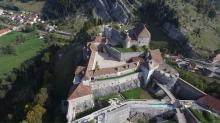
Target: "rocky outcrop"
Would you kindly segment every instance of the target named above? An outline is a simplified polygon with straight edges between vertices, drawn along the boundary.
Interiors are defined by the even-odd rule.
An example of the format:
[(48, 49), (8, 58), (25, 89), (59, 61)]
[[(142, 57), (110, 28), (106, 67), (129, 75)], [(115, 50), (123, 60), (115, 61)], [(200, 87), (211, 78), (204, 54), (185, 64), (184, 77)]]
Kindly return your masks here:
[(137, 3), (135, 2), (129, 2), (129, 0), (61, 0), (63, 1), (57, 0), (47, 0), (44, 6), (43, 11), (43, 17), (45, 17), (45, 19), (52, 18), (60, 18), (68, 16), (74, 16), (77, 14), (81, 13), (85, 15), (87, 15), (87, 17), (92, 17), (93, 19), (93, 12), (91, 11), (95, 10), (95, 14), (103, 20), (106, 21), (114, 21), (122, 23), (127, 23), (132, 15), (130, 8), (133, 8), (132, 5), (133, 4)]
[(182, 28), (177, 28), (173, 25), (169, 23), (165, 23), (163, 26), (164, 31), (166, 32), (169, 37), (177, 41), (182, 42), (186, 40), (185, 35), (186, 37), (186, 31)]
[(167, 35), (168, 37), (172, 39), (178, 44), (182, 46), (182, 47), (181, 51), (186, 53), (183, 55), (192, 56), (193, 54), (193, 49), (190, 43), (188, 42), (186, 36), (187, 38), (187, 34), (185, 33), (187, 33), (186, 29), (185, 29), (181, 27), (176, 27), (175, 25), (168, 22), (167, 22), (163, 24), (163, 30)]
[(132, 14), (128, 8), (129, 4), (124, 4), (126, 3), (122, 0), (114, 0), (116, 1), (108, 0), (93, 0), (91, 1), (94, 6), (94, 7), (96, 10), (97, 15), (105, 21), (114, 21), (123, 23), (127, 23), (129, 19), (132, 15)]

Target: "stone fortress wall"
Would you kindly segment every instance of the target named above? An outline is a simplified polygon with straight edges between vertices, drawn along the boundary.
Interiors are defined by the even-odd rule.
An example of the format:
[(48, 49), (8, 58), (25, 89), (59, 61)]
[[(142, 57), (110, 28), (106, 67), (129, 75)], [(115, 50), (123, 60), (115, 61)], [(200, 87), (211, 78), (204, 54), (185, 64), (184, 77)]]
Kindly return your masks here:
[(138, 118), (142, 118), (137, 115), (144, 115), (146, 119), (148, 118), (150, 119), (156, 117), (163, 117), (163, 118), (171, 116), (175, 114), (175, 111), (171, 109), (167, 108), (158, 108), (144, 107), (140, 105), (132, 105), (128, 104), (118, 108), (110, 112), (106, 113), (104, 121), (106, 123), (120, 123), (128, 121), (128, 119), (134, 119), (138, 120)]
[(148, 38), (144, 37), (139, 37), (138, 39), (138, 43), (134, 45), (142, 46), (146, 46), (145, 45), (150, 43), (151, 39), (151, 37), (146, 37)]
[[(72, 109), (67, 111), (67, 116), (66, 114), (67, 119), (72, 119), (72, 120), (74, 119), (76, 114), (84, 111), (90, 109), (88, 108), (94, 107), (93, 95), (92, 94), (84, 96), (71, 100), (66, 101), (68, 102), (68, 109)], [(64, 104), (63, 105), (64, 107)]]
[(156, 70), (153, 74), (153, 79), (162, 84), (166, 86), (166, 88), (167, 88), (174, 94), (176, 98), (186, 100), (196, 100), (202, 97), (206, 94), (192, 85), (178, 77), (172, 77), (165, 74), (162, 74), (157, 71)]
[(139, 56), (144, 53), (142, 52), (128, 52), (124, 53), (120, 52), (114, 48), (110, 46), (106, 45), (105, 48), (107, 53), (108, 53), (115, 58), (120, 61), (126, 61), (133, 57)]
[(166, 85), (166, 86), (170, 91), (176, 82), (177, 80), (177, 77), (174, 77), (169, 74), (170, 73), (164, 73), (166, 72), (156, 70), (155, 72), (154, 70), (153, 77), (157, 82), (158, 82), (164, 85)]
[(190, 100), (196, 100), (204, 96), (205, 95), (206, 95), (205, 93), (195, 87), (184, 80), (179, 78), (178, 79), (175, 85), (174, 86), (173, 92), (175, 95), (177, 97), (181, 99)]
[(138, 71), (137, 73), (133, 73), (133, 74), (118, 78), (112, 79), (103, 80), (91, 82), (90, 85), (92, 89), (94, 96), (104, 96), (114, 93), (122, 92), (124, 91), (138, 87), (140, 87), (140, 81), (139, 76), (140, 78), (140, 74)]
[[(97, 80), (102, 79), (104, 79), (107, 78), (105, 79), (109, 78), (122, 76), (127, 74), (135, 72), (138, 68), (139, 66), (137, 62), (137, 66), (132, 68), (127, 68), (126, 70), (122, 71), (109, 74), (103, 74), (98, 76), (94, 76), (93, 79), (95, 79), (91, 81), (95, 82)], [(136, 63), (131, 63), (129, 64), (128, 63), (126, 67), (128, 67), (128, 65), (135, 64)]]
[(185, 81), (179, 78), (175, 78), (167, 76), (161, 75), (156, 72), (154, 72), (153, 75), (153, 79), (162, 84), (166, 86), (166, 88), (167, 88), (174, 94), (176, 98), (186, 100), (196, 100), (202, 97), (206, 94), (192, 85)]

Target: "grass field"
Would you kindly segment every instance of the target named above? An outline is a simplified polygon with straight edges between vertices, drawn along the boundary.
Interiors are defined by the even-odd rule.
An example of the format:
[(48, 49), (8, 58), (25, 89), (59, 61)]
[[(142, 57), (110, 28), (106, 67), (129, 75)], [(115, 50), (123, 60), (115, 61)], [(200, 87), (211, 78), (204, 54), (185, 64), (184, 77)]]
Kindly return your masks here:
[(0, 38), (0, 45), (4, 46), (5, 45), (12, 43), (16, 40), (16, 36), (22, 35), (25, 37), (25, 41), (24, 43), (16, 44), (15, 47), (16, 51), (15, 55), (1, 55), (0, 58), (0, 77), (5, 73), (6, 73), (10, 72), (13, 68), (17, 68), (18, 67), (25, 61), (35, 56), (39, 50), (40, 51), (45, 46), (43, 40), (39, 39), (37, 35), (33, 33), (14, 32), (13, 32), (11, 33), (10, 33), (1, 37)]
[(42, 9), (43, 9), (45, 1), (44, 3), (44, 1), (40, 1), (36, 2), (37, 1), (32, 1), (24, 3), (17, 1), (13, 1), (14, 5), (16, 6), (21, 10), (25, 11), (29, 11), (39, 13), (41, 13)]
[(153, 97), (146, 91), (141, 88), (137, 88), (123, 92), (122, 93), (123, 96), (127, 99), (153, 99)]
[[(178, 20), (179, 20), (181, 26), (185, 28), (187, 32), (187, 36), (189, 40), (189, 41), (199, 54), (206, 56), (207, 56), (212, 52), (220, 48), (220, 42), (219, 37), (220, 39), (219, 31), (220, 27), (219, 26), (220, 21), (220, 17), (218, 14), (214, 19), (210, 19), (207, 15), (204, 15), (198, 12), (197, 6), (193, 4), (185, 2), (182, 2), (182, 0), (176, 0), (174, 3), (173, 0), (166, 0), (167, 4), (176, 11), (177, 11)], [(200, 35), (197, 35), (193, 32), (197, 29), (200, 29), (199, 34)], [(217, 14), (219, 11), (216, 10)]]

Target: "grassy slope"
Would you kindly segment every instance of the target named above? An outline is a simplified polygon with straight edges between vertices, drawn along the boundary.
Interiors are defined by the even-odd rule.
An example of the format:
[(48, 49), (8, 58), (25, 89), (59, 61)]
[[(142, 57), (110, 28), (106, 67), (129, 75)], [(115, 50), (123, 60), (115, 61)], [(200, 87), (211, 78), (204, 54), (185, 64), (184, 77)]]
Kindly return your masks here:
[(43, 49), (44, 42), (35, 35), (34, 37), (32, 33), (31, 33), (13, 32), (11, 33), (6, 35), (2, 37), (0, 37), (0, 44), (5, 45), (10, 43), (11, 42), (15, 41), (16, 37), (16, 36), (20, 35), (24, 35), (26, 39), (26, 40), (24, 43), (16, 45), (16, 55), (4, 55), (0, 57), (0, 65), (1, 67), (0, 72), (0, 76), (12, 70), (12, 68), (16, 68), (17, 67), (25, 61), (31, 58), (36, 55), (37, 51), (39, 51), (42, 47)]
[[(219, 32), (216, 30), (220, 29), (220, 19), (219, 15), (214, 19), (212, 20), (205, 15), (203, 15), (197, 12), (197, 7), (189, 3), (184, 3), (180, 2), (183, 0), (176, 0), (175, 2), (171, 0), (166, 0), (167, 4), (172, 8), (174, 8), (177, 12), (180, 24), (183, 27), (187, 30), (187, 35), (191, 44), (197, 49), (197, 52), (201, 54), (206, 56), (210, 54), (209, 53), (219, 48), (220, 48), (220, 35), (216, 32)], [(202, 29), (201, 30), (201, 32), (199, 36), (194, 33), (193, 31), (198, 28)]]
[(32, 1), (25, 3), (24, 3), (17, 1), (13, 1), (13, 2), (15, 5), (16, 6), (20, 9), (24, 11), (29, 11), (39, 13), (41, 13), (43, 7), (45, 2), (44, 1), (40, 1), (36, 2), (37, 1)]
[(216, 118), (215, 118), (213, 114), (209, 114), (211, 115), (211, 117), (207, 117), (204, 113), (196, 109), (194, 109), (190, 108), (190, 110), (194, 115), (197, 119), (203, 123), (219, 123), (220, 121), (220, 119)]

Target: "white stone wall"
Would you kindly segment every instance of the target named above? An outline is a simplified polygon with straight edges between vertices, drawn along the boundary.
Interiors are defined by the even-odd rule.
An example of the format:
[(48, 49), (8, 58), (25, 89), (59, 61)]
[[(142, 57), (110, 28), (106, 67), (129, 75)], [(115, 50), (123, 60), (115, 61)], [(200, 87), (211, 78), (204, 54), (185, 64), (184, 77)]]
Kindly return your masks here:
[(140, 68), (142, 72), (143, 81), (145, 82), (142, 82), (146, 85), (145, 86), (148, 84), (147, 81), (149, 70), (144, 66), (142, 64)]
[(120, 60), (123, 61), (128, 61), (130, 58), (139, 56), (144, 53), (142, 52), (127, 52), (125, 53), (121, 53), (121, 57)]
[(131, 73), (136, 71), (138, 67), (135, 68), (129, 69), (128, 69), (124, 71), (110, 74), (105, 74), (93, 77), (95, 78), (93, 79), (101, 79), (113, 77), (121, 76), (126, 74)]
[(92, 67), (92, 70), (94, 70), (96, 66), (96, 62), (94, 62), (98, 60), (95, 60), (98, 58), (96, 57), (98, 54), (98, 52), (95, 52), (94, 60), (92, 61), (94, 61)]
[(128, 82), (132, 80), (138, 79), (139, 77), (139, 73), (135, 73), (133, 74), (119, 78), (111, 79), (104, 80), (92, 82), (90, 84), (92, 88), (92, 90), (100, 89), (108, 87), (115, 86)]
[(124, 106), (122, 107), (117, 109), (113, 111), (106, 113), (105, 122), (106, 123), (122, 123), (126, 121), (129, 116), (130, 112), (130, 107), (128, 106)]
[(143, 45), (149, 46), (150, 40), (152, 39), (148, 38), (138, 38), (138, 46), (145, 46)]
[(90, 108), (94, 107), (93, 95), (91, 94), (89, 95), (88, 95), (74, 99), (70, 100), (66, 100), (68, 101), (68, 111), (66, 117), (68, 120), (68, 122), (72, 122), (70, 121), (74, 120), (76, 114), (84, 111)]
[(155, 79), (160, 83), (164, 85), (166, 85), (169, 90), (173, 87), (177, 80), (177, 77), (173, 76), (172, 75), (161, 70), (157, 70), (152, 74), (154, 75), (152, 75), (154, 79)]
[(82, 83), (84, 85), (88, 85), (89, 87), (91, 80), (83, 80)]

